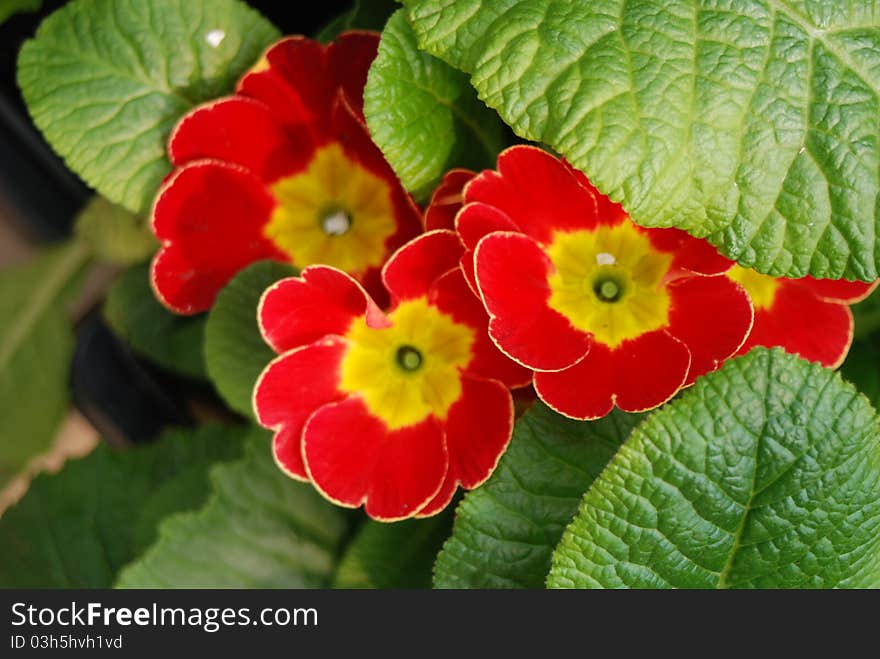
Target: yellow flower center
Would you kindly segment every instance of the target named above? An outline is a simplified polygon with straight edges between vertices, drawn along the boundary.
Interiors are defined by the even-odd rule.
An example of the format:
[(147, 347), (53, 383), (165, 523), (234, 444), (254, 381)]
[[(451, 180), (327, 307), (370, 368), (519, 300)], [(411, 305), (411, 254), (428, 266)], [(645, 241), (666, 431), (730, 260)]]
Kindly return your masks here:
[(318, 263), (333, 266), (355, 275), (383, 263), (386, 241), (396, 230), (391, 190), (387, 182), (346, 157), (341, 147), (335, 143), (318, 150), (306, 170), (277, 181), (271, 189), (278, 203), (263, 233), (289, 256), (292, 263), (299, 268)]
[(591, 231), (557, 232), (546, 251), (556, 270), (549, 280), (551, 294), (549, 305), (568, 319), (575, 328), (593, 335), (595, 340), (614, 349), (623, 342), (667, 325), (670, 300), (662, 281), (672, 261), (672, 256), (655, 249), (646, 236), (628, 222), (612, 227), (603, 226)]
[(346, 336), (350, 344), (342, 363), (340, 389), (347, 393), (360, 395), (373, 415), (381, 419), (393, 430), (419, 423), (431, 415), (441, 420), (446, 418), (449, 409), (461, 395), (460, 371), (471, 361), (474, 333), (469, 327), (461, 325), (420, 298), (403, 302), (390, 315), (391, 326), (386, 328), (371, 328), (361, 319), (354, 321)]
[(769, 308), (773, 305), (779, 281), (775, 278), (735, 264), (728, 272), (728, 277), (742, 286), (750, 297), (756, 310)]

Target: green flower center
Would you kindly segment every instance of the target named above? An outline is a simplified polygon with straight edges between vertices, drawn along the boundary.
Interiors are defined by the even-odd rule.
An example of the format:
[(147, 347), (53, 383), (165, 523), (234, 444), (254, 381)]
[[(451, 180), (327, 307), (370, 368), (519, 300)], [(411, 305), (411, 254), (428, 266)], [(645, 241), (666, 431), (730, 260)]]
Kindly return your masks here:
[(594, 280), (592, 288), (594, 293), (600, 301), (608, 303), (613, 303), (620, 300), (624, 292), (624, 288), (620, 282), (614, 278), (606, 276)]
[(404, 370), (409, 372), (413, 372), (417, 370), (422, 366), (423, 360), (422, 353), (417, 349), (408, 345), (404, 345), (397, 350), (396, 356), (396, 360), (399, 366)]

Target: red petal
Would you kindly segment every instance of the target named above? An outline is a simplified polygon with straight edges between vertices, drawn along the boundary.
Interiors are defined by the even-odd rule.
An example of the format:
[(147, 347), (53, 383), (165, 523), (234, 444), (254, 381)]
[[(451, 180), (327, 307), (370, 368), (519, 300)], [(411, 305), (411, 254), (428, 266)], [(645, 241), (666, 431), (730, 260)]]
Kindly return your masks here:
[(584, 188), (566, 165), (551, 155), (533, 146), (513, 146), (498, 156), (498, 172), (485, 171), (475, 177), (465, 188), (465, 202), (479, 201), (495, 207), (502, 211), (524, 232), (543, 243), (549, 243), (555, 231), (594, 228), (598, 220), (596, 200), (591, 192)]
[(332, 107), (339, 93), (343, 94), (359, 119), (363, 121), (363, 92), (369, 68), (376, 55), (379, 37), (376, 33), (358, 31), (344, 33), (326, 48), (316, 41), (302, 37), (289, 37), (272, 46), (265, 54), (266, 67), (260, 67), (244, 76), (238, 86), (238, 93), (262, 100), (288, 125), (304, 123), (313, 128), (319, 141), (328, 134)]
[(474, 250), (482, 238), (491, 233), (498, 231), (513, 232), (519, 232), (518, 228), (504, 212), (490, 205), (479, 202), (472, 202), (463, 207), (456, 219), (456, 229), (465, 248), (470, 250)]
[(353, 320), (366, 314), (371, 325), (381, 326), (388, 322), (357, 281), (343, 272), (327, 266), (311, 266), (302, 271), (301, 277), (287, 278), (276, 283), (264, 292), (258, 310), (258, 320), (264, 339), (276, 352), (281, 353), (312, 342), (329, 335), (345, 336)]
[(369, 69), (376, 57), (380, 38), (379, 33), (368, 31), (349, 31), (340, 35), (327, 49), (327, 74), (344, 92), (349, 103), (363, 122), (363, 95)]
[[(438, 230), (421, 235), (407, 243), (391, 256), (383, 269), (383, 282), (394, 300), (402, 300), (425, 296), (436, 280), (447, 272), (458, 267), (459, 259), (462, 253), (462, 248), (457, 235), (452, 231)], [(472, 297), (473, 293), (467, 292)]]
[(830, 302), (840, 302), (848, 304), (854, 304), (867, 298), (876, 288), (880, 280), (869, 282), (823, 279), (816, 279), (808, 276), (801, 279), (791, 281), (807, 289), (815, 296)]
[(566, 318), (548, 306), (550, 294), (548, 277), (552, 264), (536, 242), (523, 234), (496, 232), (482, 239), (476, 250), (476, 274), (478, 286), (490, 317), (489, 334), (503, 352), (526, 367), (539, 370), (561, 370), (577, 362), (590, 348), (590, 336), (574, 328)]
[(304, 123), (317, 126), (320, 134), (325, 134), (329, 112), (336, 90), (335, 81), (325, 75), (325, 47), (318, 42), (304, 37), (296, 36), (283, 39), (269, 48), (264, 55), (265, 67), (257, 67), (242, 78), (237, 87), (237, 93), (258, 99), (270, 107), (274, 114), (288, 127)]
[(691, 354), (691, 366), (686, 384), (691, 384), (698, 377), (719, 367), (723, 361), (737, 352), (750, 332), (753, 320), (753, 307), (745, 290), (723, 275), (702, 277), (690, 277), (677, 280), (667, 286), (671, 299), (668, 332), (684, 342)]
[(298, 479), (308, 480), (301, 454), (301, 439), (303, 426), (309, 417), (320, 407), (328, 403), (341, 400), (346, 395), (338, 390), (339, 371), (346, 349), (345, 341), (337, 337), (330, 337), (321, 341), (284, 354), (269, 364), (258, 379), (254, 391), (254, 408), (259, 424), (276, 432), (273, 444), (273, 450), (276, 461), (285, 472)]
[(475, 293), (479, 296), (474, 269), (474, 251), (480, 240), (490, 233), (497, 231), (519, 232), (519, 230), (506, 214), (494, 207), (480, 202), (473, 202), (468, 204), (461, 210), (456, 218), (456, 229), (462, 242), (465, 247), (465, 251), (461, 258), (460, 264), (468, 284)]
[(440, 489), (448, 467), (448, 458), (441, 425), (433, 416), (416, 425), (390, 432), (379, 419), (370, 414), (360, 398), (350, 397), (344, 401), (327, 405), (318, 410), (307, 422), (303, 436), (303, 456), (309, 476), (321, 493), (330, 500), (342, 506), (356, 507), (364, 503), (366, 512), (372, 518), (384, 521), (393, 521), (414, 516)]
[(618, 224), (628, 219), (628, 215), (621, 205), (612, 201), (605, 195), (600, 192), (589, 180), (584, 173), (574, 167), (567, 161), (563, 158), (562, 162), (575, 178), (582, 187), (592, 194), (596, 201), (598, 223), (611, 226)]
[(681, 230), (672, 228), (665, 229), (651, 229), (646, 231), (653, 245), (663, 251), (674, 253), (674, 259), (669, 271), (676, 274), (683, 270), (687, 273), (695, 273), (705, 275), (715, 275), (725, 273), (733, 266), (733, 262), (722, 256), (713, 245), (702, 239), (696, 238)]
[(313, 155), (314, 147), (307, 135), (303, 134), (293, 140), (290, 132), (279, 123), (270, 109), (261, 102), (240, 96), (226, 98), (198, 107), (184, 117), (173, 132), (169, 142), (169, 156), (173, 164), (180, 165), (194, 160), (212, 158), (240, 165), (248, 169), (264, 181), (270, 182), (304, 168)]
[(431, 290), (429, 297), (431, 303), (459, 323), (467, 325), (474, 330), (475, 340), (472, 350), (473, 358), (466, 368), (466, 373), (479, 378), (498, 380), (509, 387), (520, 387), (531, 383), (532, 371), (525, 368), (502, 353), (489, 337), (488, 332), (489, 318), (483, 305), (467, 285), (460, 268), (454, 268), (438, 279)]
[(804, 286), (796, 284), (794, 280), (780, 279), (771, 308), (756, 310), (753, 331), (738, 353), (743, 354), (755, 346), (780, 346), (790, 353), (798, 355), (810, 361), (817, 361), (827, 367), (836, 368), (844, 360), (851, 344), (853, 333), (853, 316), (848, 306), (820, 299)]
[(450, 477), (447, 472), (447, 476), (444, 479), (440, 489), (434, 497), (424, 505), (424, 507), (413, 517), (420, 518), (427, 518), (436, 515), (448, 506), (452, 500), (458, 487), (458, 481), (454, 477)]
[(462, 169), (453, 169), (445, 174), (442, 181), (433, 194), (424, 216), (424, 225), (426, 231), (437, 229), (455, 230), (455, 217), (463, 204), (463, 188), (476, 174), (470, 170)]
[(218, 292), (242, 268), (255, 261), (266, 258), (282, 261), (288, 260), (261, 233), (275, 205), (275, 200), (260, 181), (252, 174), (238, 166), (212, 161), (197, 161), (177, 170), (160, 192), (153, 211), (152, 224), (154, 232), (164, 245), (155, 258), (152, 267), (152, 282), (159, 299), (175, 312), (186, 314), (198, 313), (210, 308)]
[(501, 383), (491, 381), (462, 378), (462, 397), (450, 408), (445, 427), (449, 466), (443, 486), (437, 496), (420, 511), (418, 516), (425, 517), (438, 513), (449, 504), (458, 483), (466, 489), (476, 488), (489, 478), (510, 441), (513, 425), (513, 403), (509, 392)]
[(623, 411), (638, 412), (654, 408), (669, 400), (682, 386), (688, 373), (690, 357), (685, 345), (662, 330), (647, 333), (634, 340), (625, 342), (613, 351), (603, 344), (595, 343), (585, 358), (567, 370), (550, 373), (535, 373), (534, 383), (538, 396), (549, 406), (564, 415), (579, 419), (595, 419), (607, 415), (615, 404)]

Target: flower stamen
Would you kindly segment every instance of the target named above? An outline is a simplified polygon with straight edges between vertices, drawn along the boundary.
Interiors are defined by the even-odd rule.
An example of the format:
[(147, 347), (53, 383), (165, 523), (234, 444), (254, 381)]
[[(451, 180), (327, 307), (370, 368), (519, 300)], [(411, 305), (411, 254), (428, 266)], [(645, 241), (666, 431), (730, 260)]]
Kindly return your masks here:
[(321, 220), (321, 227), (325, 234), (329, 236), (339, 236), (348, 232), (351, 227), (351, 218), (349, 214), (341, 209), (335, 209), (326, 213)]
[(422, 366), (423, 360), (422, 352), (410, 345), (403, 345), (397, 351), (396, 356), (396, 360), (399, 366), (406, 371), (413, 372), (417, 370)]
[(604, 302), (615, 302), (619, 300), (622, 294), (622, 288), (617, 282), (612, 279), (604, 279), (596, 282), (593, 287), (594, 292), (599, 299)]

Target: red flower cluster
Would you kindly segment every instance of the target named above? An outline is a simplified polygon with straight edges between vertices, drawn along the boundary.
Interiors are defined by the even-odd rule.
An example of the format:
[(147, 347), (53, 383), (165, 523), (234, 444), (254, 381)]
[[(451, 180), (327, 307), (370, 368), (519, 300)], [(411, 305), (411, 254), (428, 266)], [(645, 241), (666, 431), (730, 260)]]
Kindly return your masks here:
[(209, 310), (219, 290), (241, 269), (260, 258), (289, 262), (300, 268), (317, 263), (332, 265), (352, 274), (375, 296), (384, 301), (379, 272), (390, 253), (419, 232), (420, 213), (369, 136), (363, 117), (363, 91), (369, 67), (377, 52), (378, 34), (350, 31), (327, 47), (306, 38), (287, 38), (270, 48), (259, 63), (239, 81), (236, 94), (198, 107), (183, 118), (171, 136), (167, 153), (175, 169), (158, 194), (152, 218), (154, 232), (163, 244), (152, 266), (152, 283), (159, 299), (177, 313), (189, 314)]
[(622, 208), (599, 193), (580, 172), (537, 148), (522, 146), (509, 149), (498, 158), (498, 171), (483, 172), (465, 186), (462, 208), (455, 221), (466, 250), (462, 266), (475, 291), (479, 293), (491, 318), (489, 333), (501, 350), (535, 372), (534, 385), (543, 401), (564, 415), (588, 420), (606, 415), (615, 406), (628, 411), (652, 409), (738, 351), (752, 326), (752, 307), (743, 289), (723, 275), (728, 266), (708, 244), (673, 229), (644, 229), (634, 224)]
[(278, 465), (294, 478), (309, 480), (329, 499), (349, 508), (363, 504), (369, 516), (385, 521), (436, 514), (449, 503), (458, 485), (470, 489), (487, 479), (510, 440), (514, 407), (508, 387), (527, 383), (530, 374), (505, 358), (488, 339), (486, 314), (467, 286), (457, 265), (463, 250), (454, 232), (436, 231), (424, 234), (397, 252), (387, 263), (382, 274), (393, 303), (384, 314), (354, 279), (337, 270), (321, 266), (307, 267), (300, 277), (283, 280), (267, 290), (260, 305), (259, 322), (266, 341), (281, 355), (266, 368), (255, 388), (254, 401), (259, 423), (275, 431), (274, 452)]
[(209, 309), (218, 291), (246, 264), (267, 257), (303, 267), (301, 276), (280, 281), (264, 293), (257, 316), (263, 337), (279, 355), (263, 372), (253, 392), (258, 422), (275, 432), (273, 448), (277, 463), (290, 477), (311, 482), (330, 500), (387, 521), (435, 514), (449, 504), (457, 487), (475, 488), (489, 477), (511, 438), (514, 408), (511, 390), (531, 384), (544, 402), (566, 416), (593, 420), (617, 408), (636, 412), (656, 407), (730, 357), (757, 345), (778, 346), (833, 367), (843, 360), (852, 338), (852, 316), (847, 305), (869, 294), (874, 285), (838, 281), (772, 279), (732, 264), (707, 243), (674, 229), (642, 229), (569, 164), (533, 146), (516, 146), (499, 155), (497, 171), (452, 170), (444, 177), (422, 217), (367, 134), (361, 105), (366, 73), (376, 51), (377, 35), (348, 32), (328, 48), (301, 37), (282, 40), (240, 81), (236, 95), (196, 109), (182, 120), (170, 140), (169, 155), (176, 168), (159, 193), (152, 224), (163, 245), (153, 264), (153, 283), (160, 300), (182, 314)]

